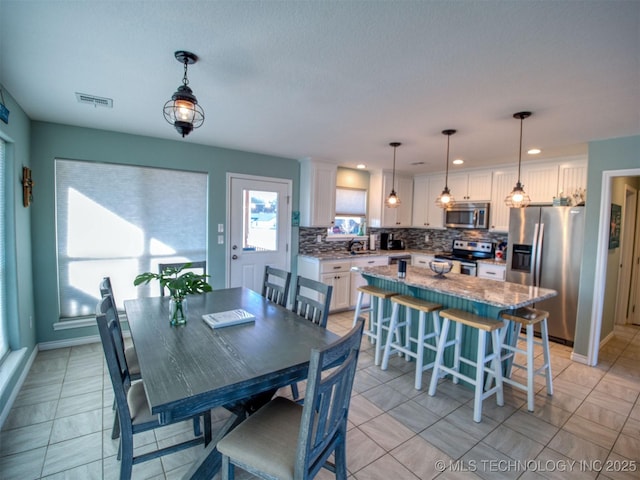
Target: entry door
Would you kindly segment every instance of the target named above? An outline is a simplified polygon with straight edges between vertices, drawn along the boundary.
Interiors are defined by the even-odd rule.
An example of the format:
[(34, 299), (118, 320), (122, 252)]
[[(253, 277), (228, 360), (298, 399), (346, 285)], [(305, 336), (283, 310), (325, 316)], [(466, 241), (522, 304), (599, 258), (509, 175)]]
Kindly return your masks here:
[(229, 238), (227, 256), (228, 287), (244, 286), (258, 292), (261, 290), (265, 266), (268, 265), (290, 271), (290, 257), (291, 229), (290, 225), (291, 211), (291, 180), (249, 176), (228, 173), (228, 212)]

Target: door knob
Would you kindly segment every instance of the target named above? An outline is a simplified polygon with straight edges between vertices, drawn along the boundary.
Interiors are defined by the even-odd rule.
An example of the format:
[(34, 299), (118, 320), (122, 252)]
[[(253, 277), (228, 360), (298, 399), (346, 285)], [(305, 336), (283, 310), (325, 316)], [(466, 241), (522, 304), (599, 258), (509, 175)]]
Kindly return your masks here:
[(238, 259), (238, 256), (234, 254), (233, 256), (232, 254), (232, 259), (234, 260)]
[(233, 245), (232, 248), (234, 250), (236, 250), (238, 248), (237, 245)]

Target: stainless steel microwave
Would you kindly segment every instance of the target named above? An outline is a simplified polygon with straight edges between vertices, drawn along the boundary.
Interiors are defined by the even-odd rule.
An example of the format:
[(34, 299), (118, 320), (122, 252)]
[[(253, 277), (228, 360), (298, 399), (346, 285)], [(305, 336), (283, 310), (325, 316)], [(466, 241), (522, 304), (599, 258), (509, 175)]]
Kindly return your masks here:
[(451, 228), (482, 229), (487, 229), (489, 225), (489, 203), (457, 203), (449, 209), (445, 210), (445, 226)]

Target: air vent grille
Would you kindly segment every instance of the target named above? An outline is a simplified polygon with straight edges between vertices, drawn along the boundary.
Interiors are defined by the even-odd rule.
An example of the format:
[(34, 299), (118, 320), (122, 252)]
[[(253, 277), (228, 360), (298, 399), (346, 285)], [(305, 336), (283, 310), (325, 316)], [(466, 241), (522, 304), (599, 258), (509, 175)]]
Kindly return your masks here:
[(100, 97), (76, 92), (76, 97), (78, 102), (80, 103), (93, 105), (96, 107), (101, 106), (99, 107), (113, 108), (113, 100), (109, 98)]

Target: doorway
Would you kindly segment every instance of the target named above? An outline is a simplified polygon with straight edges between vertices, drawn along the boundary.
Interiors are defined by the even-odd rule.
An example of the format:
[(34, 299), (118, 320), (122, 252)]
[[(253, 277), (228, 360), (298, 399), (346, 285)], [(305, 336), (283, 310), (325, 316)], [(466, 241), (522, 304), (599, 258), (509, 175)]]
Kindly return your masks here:
[(620, 260), (619, 265), (619, 273), (617, 285), (615, 324), (622, 325), (633, 323), (636, 301), (636, 291), (633, 287), (634, 281), (638, 274), (637, 267), (634, 268), (634, 258), (637, 254), (637, 250), (634, 248), (636, 243), (637, 221), (637, 189), (625, 184), (624, 201), (622, 206), (623, 216)]
[[(602, 172), (601, 195), (600, 211), (599, 215), (600, 221), (598, 233), (594, 289), (591, 312), (591, 323), (589, 335), (589, 344), (586, 363), (592, 366), (597, 365), (601, 335), (604, 297), (607, 269), (607, 254), (609, 242), (609, 225), (612, 191), (612, 180), (616, 177), (635, 177), (640, 176), (640, 169), (627, 169), (623, 170), (607, 171)], [(635, 283), (637, 292), (639, 282), (636, 279)], [(637, 236), (634, 244), (638, 244)]]
[(291, 218), (291, 194), (292, 184), (291, 180), (252, 176), (229, 173), (227, 177), (228, 202), (227, 207), (228, 242), (227, 261), (227, 287), (243, 286), (260, 293), (265, 266), (268, 265), (290, 271), (290, 260), (291, 228), (289, 219)]

